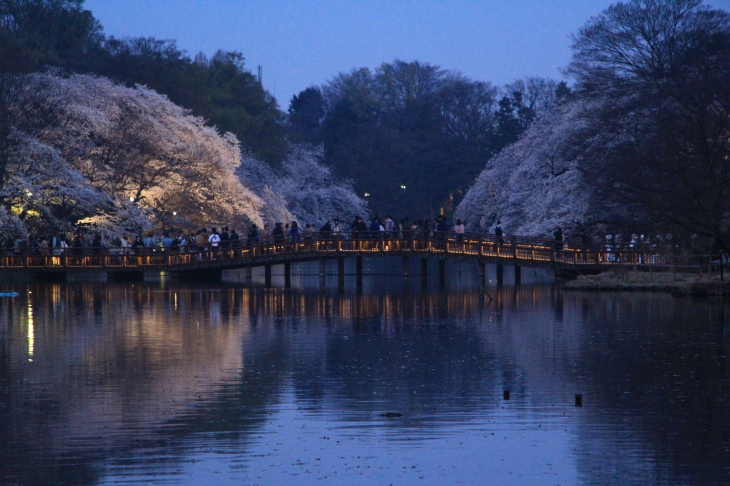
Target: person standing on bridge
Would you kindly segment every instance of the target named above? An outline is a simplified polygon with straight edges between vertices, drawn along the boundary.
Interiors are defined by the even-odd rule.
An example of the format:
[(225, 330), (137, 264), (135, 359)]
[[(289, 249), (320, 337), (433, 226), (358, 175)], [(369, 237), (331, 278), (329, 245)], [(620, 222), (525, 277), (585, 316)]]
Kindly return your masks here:
[(248, 240), (248, 244), (249, 248), (259, 243), (259, 233), (257, 225), (254, 222), (250, 228), (250, 229), (247, 236)]
[(269, 225), (270, 224), (265, 223), (261, 232), (260, 236), (262, 243), (266, 244), (270, 244), (271, 242), (272, 235), (272, 231)]
[(300, 239), (300, 232), (299, 227), (297, 221), (292, 221), (291, 226), (289, 230), (290, 239), (291, 243), (297, 243)]
[(446, 249), (445, 244), (446, 246), (448, 232), (450, 228), (445, 216), (439, 215), (436, 219), (435, 233), (436, 237), (435, 239), (439, 242), (439, 246), (443, 249)]
[(219, 245), (221, 241), (220, 235), (218, 233), (215, 227), (211, 228), (211, 233), (208, 239), (210, 245), (211, 255), (211, 259), (215, 259), (216, 253), (219, 248)]
[(504, 243), (504, 238), (503, 240), (504, 232), (502, 227), (502, 223), (499, 219), (495, 228), (495, 234), (497, 242), (498, 247), (502, 247)]
[(564, 234), (562, 228), (558, 227), (553, 234), (555, 242), (554, 244), (556, 253), (557, 256), (561, 256), (563, 248), (564, 242)]
[(351, 235), (352, 239), (360, 239), (365, 237), (365, 233), (367, 230), (367, 226), (361, 217), (357, 216), (353, 222), (350, 229), (351, 231)]
[(272, 237), (275, 244), (280, 245), (284, 243), (285, 233), (284, 235), (284, 230), (283, 226), (281, 222), (277, 222), (271, 234)]
[(458, 243), (462, 243), (465, 231), (465, 227), (461, 219), (457, 219), (456, 223), (454, 227), (454, 231), (456, 234), (456, 240)]

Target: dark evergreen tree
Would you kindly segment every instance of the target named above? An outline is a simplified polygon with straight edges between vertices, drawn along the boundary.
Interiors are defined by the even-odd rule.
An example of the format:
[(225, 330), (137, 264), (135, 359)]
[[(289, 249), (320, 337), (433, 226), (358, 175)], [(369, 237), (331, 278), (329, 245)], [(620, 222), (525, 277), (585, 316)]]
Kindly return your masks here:
[(290, 137), (295, 141), (316, 142), (319, 129), (325, 114), (325, 108), (324, 99), (319, 88), (312, 86), (293, 96), (290, 103), (289, 110), (289, 121)]

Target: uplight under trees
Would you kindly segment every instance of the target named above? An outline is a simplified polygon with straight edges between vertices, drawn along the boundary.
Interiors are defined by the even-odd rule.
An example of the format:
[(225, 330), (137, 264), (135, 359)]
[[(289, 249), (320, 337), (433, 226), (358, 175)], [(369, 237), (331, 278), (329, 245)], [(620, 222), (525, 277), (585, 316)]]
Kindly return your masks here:
[(77, 222), (92, 223), (111, 232), (139, 231), (174, 212), (198, 227), (224, 223), (241, 226), (251, 221), (261, 222), (261, 200), (241, 184), (235, 172), (240, 163), (239, 141), (231, 134), (219, 135), (215, 129), (155, 92), (144, 87), (126, 88), (107, 79), (84, 75), (61, 76), (55, 73), (32, 75), (8, 75), (0, 95), (0, 158), (2, 173), (0, 196), (4, 210), (0, 217), (13, 219), (5, 227), (12, 228), (19, 223), (36, 232), (46, 233), (72, 229)]

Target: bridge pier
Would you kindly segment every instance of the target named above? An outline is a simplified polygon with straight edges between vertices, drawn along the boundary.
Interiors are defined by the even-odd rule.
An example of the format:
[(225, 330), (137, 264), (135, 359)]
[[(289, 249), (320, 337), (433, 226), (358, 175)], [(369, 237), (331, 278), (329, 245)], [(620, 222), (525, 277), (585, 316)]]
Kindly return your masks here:
[(404, 255), (402, 258), (402, 269), (403, 277), (407, 278), (409, 275), (409, 257)]
[(285, 262), (284, 265), (284, 287), (287, 288), (291, 288), (291, 262)]
[(499, 287), (503, 286), (504, 273), (504, 269), (503, 265), (498, 264), (497, 266), (496, 264), (496, 274), (497, 286)]
[(360, 289), (363, 287), (363, 263), (362, 256), (357, 256), (356, 259), (356, 287)]
[(321, 279), (325, 278), (326, 274), (326, 259), (324, 258), (320, 258), (319, 261), (319, 275), (320, 279)]
[(423, 290), (427, 289), (428, 285), (428, 258), (421, 258), (420, 266), (421, 270), (420, 272), (421, 278), (421, 286)]
[[(65, 276), (66, 282), (106, 282), (108, 279), (108, 275), (106, 271), (100, 270), (94, 270), (85, 269), (81, 270), (67, 270)], [(151, 272), (157, 275), (159, 275), (159, 272)], [(145, 272), (145, 274), (150, 273), (150, 272)]]
[(345, 271), (345, 258), (343, 257), (338, 257), (337, 262), (338, 268), (337, 272), (338, 278), (338, 288), (344, 288), (345, 286), (344, 269)]
[(272, 284), (272, 273), (271, 264), (265, 264), (264, 267), (264, 284), (265, 288), (271, 288)]
[(446, 260), (444, 259), (440, 259), (438, 260), (439, 266), (439, 286), (442, 288), (446, 286), (445, 274), (446, 272)]
[(514, 282), (515, 286), (517, 286), (521, 285), (521, 280), (522, 282), (521, 275), (521, 267), (516, 265), (514, 267)]
[(484, 261), (480, 260), (478, 262), (478, 269), (480, 288), (484, 288), (485, 286), (486, 270), (486, 264)]
[(245, 282), (246, 286), (249, 287), (252, 285), (252, 280), (253, 266), (249, 265), (244, 268)]

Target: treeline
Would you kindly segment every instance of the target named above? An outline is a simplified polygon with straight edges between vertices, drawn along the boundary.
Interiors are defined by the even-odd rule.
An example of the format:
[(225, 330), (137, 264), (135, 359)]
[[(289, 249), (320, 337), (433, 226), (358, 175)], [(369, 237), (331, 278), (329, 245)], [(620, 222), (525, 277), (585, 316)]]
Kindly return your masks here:
[(166, 41), (149, 38), (131, 38), (119, 39), (105, 36), (101, 25), (88, 10), (83, 9), (84, 0), (2, 0), (0, 4), (0, 69), (4, 72), (38, 72), (50, 66), (63, 68), (71, 72), (99, 74), (132, 87), (139, 83), (165, 95), (173, 102), (208, 120), (222, 132), (231, 132), (249, 149), (262, 159), (275, 164), (283, 160), (288, 148), (286, 138), (283, 113), (279, 110), (276, 102), (245, 67), (243, 55), (236, 52), (217, 51), (210, 59), (200, 53), (193, 58), (177, 47), (175, 41)]
[(348, 220), (367, 211), (365, 201), (357, 196), (348, 182), (337, 179), (324, 164), (321, 147), (289, 142), (285, 136), (284, 114), (244, 66), (240, 54), (219, 52), (209, 59), (199, 54), (194, 60), (175, 48), (174, 43), (143, 39), (117, 40), (103, 37), (100, 26), (90, 13), (82, 9), (82, 1), (42, 0), (0, 0), (0, 238), (25, 240), (29, 234), (46, 236), (75, 230), (79, 224), (94, 226), (97, 231), (118, 235), (157, 229), (182, 231), (189, 228), (230, 225), (244, 232), (246, 226), (293, 220), (318, 225), (330, 218)]
[(150, 38), (118, 38), (104, 36), (102, 25), (85, 9), (83, 0), (7, 0), (0, 2), (0, 64), (5, 72), (37, 72), (54, 65), (70, 72), (99, 74), (131, 87), (139, 83), (166, 95), (170, 100), (215, 125), (221, 132), (233, 132), (247, 150), (276, 169), (287, 155), (292, 143), (303, 142), (325, 146), (324, 160), (336, 176), (352, 180), (357, 194), (368, 197), (373, 211), (421, 219), (443, 210), (451, 212), (486, 162), (501, 149), (518, 139), (522, 132), (567, 93), (566, 84), (532, 77), (501, 88), (426, 63), (397, 61), (385, 63), (373, 71), (364, 68), (336, 75), (325, 85), (309, 87), (293, 97), (286, 115), (246, 67), (241, 53), (219, 51), (209, 58), (202, 54), (191, 56), (177, 47), (175, 41)]
[(668, 234), (696, 246), (702, 237), (714, 244), (715, 250), (730, 249), (730, 13), (703, 5), (702, 0), (631, 0), (611, 6), (599, 15), (590, 19), (574, 38), (572, 60), (566, 70), (577, 81), (571, 99), (540, 122), (533, 124), (521, 139), (490, 161), (456, 212), (474, 228), (489, 230), (499, 218), (512, 234), (550, 234), (558, 226), (573, 232), (583, 226), (594, 233), (651, 235)]
[(321, 87), (310, 87), (293, 98), (289, 110), (291, 137), (324, 144), (328, 162), (340, 176), (353, 179), (359, 195), (368, 194), (374, 211), (415, 218), (429, 217), (443, 211), (450, 214), (487, 161), (503, 148), (517, 140), (527, 127), (552, 109), (560, 99), (568, 94), (566, 84), (536, 77), (518, 81), (500, 89), (487, 82), (474, 81), (460, 74), (425, 63), (397, 61), (382, 65), (373, 71), (363, 68), (340, 74)]

